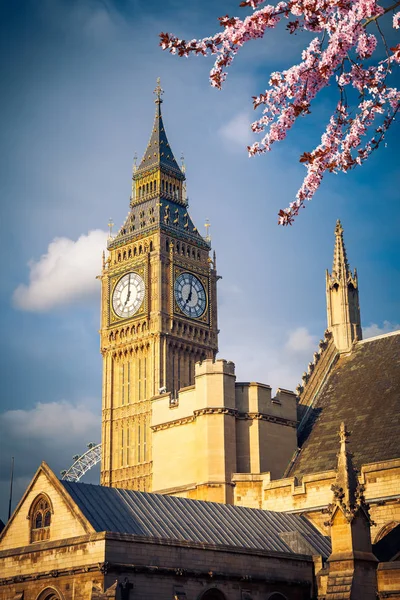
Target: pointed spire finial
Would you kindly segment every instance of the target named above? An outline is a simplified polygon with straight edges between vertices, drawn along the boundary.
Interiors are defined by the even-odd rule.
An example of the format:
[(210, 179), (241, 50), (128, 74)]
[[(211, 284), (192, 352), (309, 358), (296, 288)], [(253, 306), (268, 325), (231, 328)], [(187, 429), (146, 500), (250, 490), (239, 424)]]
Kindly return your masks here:
[(186, 168), (184, 160), (184, 155), (182, 151), (180, 159), (181, 161), (181, 169), (182, 173), (185, 173), (186, 172)]
[(155, 104), (156, 103), (161, 104), (163, 101), (161, 97), (164, 92), (165, 91), (161, 88), (160, 81), (160, 77), (158, 77), (157, 80), (157, 84), (155, 89), (154, 92), (156, 96)]
[(211, 238), (210, 234), (209, 229), (211, 225), (208, 219), (206, 219), (206, 221), (204, 225), (205, 229), (206, 229), (206, 233), (205, 240), (210, 243), (211, 242)]
[(111, 241), (112, 237), (112, 230), (114, 223), (112, 219), (113, 218), (110, 218), (108, 223), (109, 231), (109, 238)]
[(352, 455), (347, 450), (348, 438), (350, 437), (350, 433), (346, 427), (345, 423), (341, 422), (339, 431), (340, 449), (338, 456), (337, 474), (336, 481), (336, 487), (341, 490), (340, 495), (341, 502), (342, 502), (347, 510), (351, 510), (356, 505), (356, 497), (358, 484), (356, 472), (352, 463)]
[(346, 445), (348, 442), (348, 438), (350, 435), (349, 431), (348, 431), (344, 422), (341, 422), (339, 433), (340, 441), (340, 451), (342, 454), (346, 452)]
[(342, 280), (346, 282), (350, 275), (350, 271), (348, 263), (346, 251), (344, 243), (343, 234), (343, 228), (340, 220), (338, 219), (336, 223), (335, 232), (335, 243), (333, 263), (332, 272), (332, 276)]
[(138, 168), (137, 163), (138, 156), (136, 152), (135, 153), (133, 159), (133, 173), (137, 173), (136, 172)]

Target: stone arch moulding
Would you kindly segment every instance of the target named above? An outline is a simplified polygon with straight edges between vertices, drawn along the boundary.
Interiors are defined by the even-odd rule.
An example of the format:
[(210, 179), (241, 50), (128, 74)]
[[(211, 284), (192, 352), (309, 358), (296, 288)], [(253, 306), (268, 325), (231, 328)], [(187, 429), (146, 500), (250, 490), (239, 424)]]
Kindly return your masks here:
[(266, 600), (287, 600), (287, 598), (286, 596), (279, 592), (271, 592), (266, 598)]
[(393, 530), (393, 529), (399, 525), (400, 525), (400, 521), (392, 521), (388, 523), (387, 523), (380, 529), (376, 535), (374, 541), (373, 539), (373, 544), (377, 543)]
[(210, 587), (205, 590), (201, 592), (202, 593), (198, 596), (197, 600), (228, 600), (226, 595), (219, 589), (216, 587)]
[(57, 589), (53, 587), (47, 586), (45, 589), (40, 592), (36, 599), (37, 600), (64, 600), (64, 596)]
[(54, 514), (53, 506), (50, 498), (46, 493), (42, 492), (40, 492), (35, 497), (31, 503), (28, 514), (28, 518), (32, 518), (34, 512), (41, 499), (42, 499), (48, 503), (51, 513), (52, 514)]

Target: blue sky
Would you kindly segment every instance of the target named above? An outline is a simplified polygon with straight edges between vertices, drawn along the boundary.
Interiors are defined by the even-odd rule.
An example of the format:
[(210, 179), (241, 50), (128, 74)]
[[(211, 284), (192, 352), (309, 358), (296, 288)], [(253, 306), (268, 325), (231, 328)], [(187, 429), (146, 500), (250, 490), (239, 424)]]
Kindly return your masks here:
[(398, 158), (400, 145), (397, 124), (388, 135), (387, 144), (362, 168), (346, 175), (328, 176), (316, 196), (291, 229), (277, 226), (277, 212), (293, 199), (305, 173), (297, 158), (317, 144), (335, 99), (330, 90), (315, 105), (311, 115), (296, 126), (286, 141), (266, 156), (249, 159), (245, 147), (253, 139), (246, 124), (253, 120), (251, 97), (265, 89), (269, 73), (298, 62), (304, 43), (300, 36), (287, 36), (281, 29), (246, 47), (235, 60), (223, 91), (212, 90), (207, 81), (212, 59), (179, 59), (159, 50), (157, 33), (167, 30), (185, 38), (200, 37), (218, 30), (217, 16), (240, 13), (237, 1), (164, 0), (145, 3), (138, 0), (21, 0), (0, 5), (0, 80), (2, 84), (1, 138), (2, 280), (0, 295), (2, 324), (0, 518), (6, 518), (10, 457), (15, 456), (16, 489), (14, 504), (42, 459), (56, 471), (70, 466), (72, 454), (84, 452), (86, 442), (100, 440), (101, 364), (98, 348), (99, 291), (95, 276), (101, 268), (101, 253), (110, 216), (119, 227), (128, 211), (133, 154), (143, 155), (154, 116), (153, 90), (160, 75), (164, 92), (163, 114), (169, 140), (177, 158), (184, 152), (191, 216), (201, 231), (208, 218), (220, 273), (219, 296), (220, 356), (235, 361), (239, 380), (254, 380), (294, 389), (326, 328), (325, 269), (331, 267), (336, 218), (342, 219), (350, 265), (358, 268), (362, 320), (367, 336), (400, 327), (399, 243), (400, 219)]

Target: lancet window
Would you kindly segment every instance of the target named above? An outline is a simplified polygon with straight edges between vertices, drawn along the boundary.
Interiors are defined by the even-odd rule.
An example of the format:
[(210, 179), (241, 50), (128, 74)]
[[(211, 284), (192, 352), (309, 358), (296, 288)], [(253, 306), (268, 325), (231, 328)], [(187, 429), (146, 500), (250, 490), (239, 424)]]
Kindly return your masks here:
[(49, 499), (42, 494), (36, 498), (31, 507), (30, 513), (31, 535), (31, 542), (42, 541), (49, 539), (50, 535), (50, 530), (52, 510)]

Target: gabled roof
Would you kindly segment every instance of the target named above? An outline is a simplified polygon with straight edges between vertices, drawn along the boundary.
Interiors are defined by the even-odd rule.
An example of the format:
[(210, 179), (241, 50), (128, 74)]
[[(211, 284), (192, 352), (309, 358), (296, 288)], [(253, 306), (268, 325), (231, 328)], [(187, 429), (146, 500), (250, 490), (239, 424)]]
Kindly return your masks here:
[(361, 341), (357, 343), (349, 354), (341, 354), (309, 409), (304, 424), (299, 432), (299, 442), (300, 452), (286, 475), (300, 477), (307, 473), (315, 473), (335, 469), (337, 457), (337, 432), (343, 420), (352, 434), (349, 449), (353, 454), (354, 466), (400, 458), (400, 331), (393, 333)]
[(159, 539), (191, 542), (204, 544), (289, 553), (293, 554), (293, 550), (283, 539), (288, 532), (296, 532), (310, 548), (310, 553), (328, 556), (330, 552), (329, 539), (321, 535), (306, 518), (302, 516), (194, 500), (182, 498), (66, 481), (61, 481), (64, 487), (97, 532), (104, 531), (142, 536)]
[[(88, 533), (94, 533), (95, 531), (78, 507), (73, 501), (70, 495), (66, 492), (65, 488), (62, 484), (63, 482), (59, 480), (44, 460), (36, 472), (14, 511), (2, 530), (0, 528), (0, 546), (5, 539), (20, 511), (23, 507), (32, 490), (34, 490), (40, 477), (43, 476), (54, 490), (61, 498), (70, 515), (80, 523), (83, 532)], [(37, 488), (36, 495), (43, 491)], [(27, 509), (24, 514), (24, 519), (26, 519)]]

